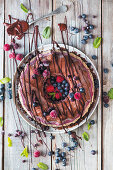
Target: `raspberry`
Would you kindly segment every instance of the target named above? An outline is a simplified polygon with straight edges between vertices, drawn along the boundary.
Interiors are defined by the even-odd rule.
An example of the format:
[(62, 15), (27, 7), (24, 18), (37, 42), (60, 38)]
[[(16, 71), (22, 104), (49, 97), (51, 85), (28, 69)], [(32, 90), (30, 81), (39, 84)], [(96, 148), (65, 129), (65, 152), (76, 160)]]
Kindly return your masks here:
[(9, 51), (11, 47), (10, 46), (9, 44), (5, 44), (3, 48), (5, 52), (6, 51)]
[(22, 61), (21, 60), (23, 59), (23, 55), (21, 54), (17, 54), (16, 56), (16, 60)]
[(57, 114), (56, 110), (52, 110), (50, 113), (50, 116), (53, 118), (57, 118)]
[(81, 93), (77, 92), (74, 94), (74, 98), (77, 100), (80, 100), (82, 98)]
[(16, 57), (15, 53), (13, 52), (9, 54), (9, 58), (11, 59)]
[(40, 155), (40, 151), (35, 151), (34, 153), (34, 157), (39, 157)]
[(52, 85), (50, 85), (46, 87), (46, 91), (49, 92), (47, 93), (54, 92), (54, 86)]
[(60, 93), (56, 93), (55, 96), (55, 97), (58, 101), (62, 96), (62, 94)]
[(56, 81), (56, 82), (60, 83), (65, 79), (61, 76), (57, 76)]

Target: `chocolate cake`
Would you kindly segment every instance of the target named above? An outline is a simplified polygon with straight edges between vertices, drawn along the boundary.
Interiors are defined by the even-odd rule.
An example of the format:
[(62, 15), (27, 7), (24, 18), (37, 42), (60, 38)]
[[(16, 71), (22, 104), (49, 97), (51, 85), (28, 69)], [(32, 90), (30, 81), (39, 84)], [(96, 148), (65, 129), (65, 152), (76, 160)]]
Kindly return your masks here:
[(59, 49), (54, 49), (42, 52), (37, 51), (36, 55), (32, 57), (30, 54), (28, 61), (25, 66), (23, 70), (20, 74), (19, 89), (18, 88), (19, 99), (22, 107), (28, 115), (41, 125), (54, 127), (59, 128), (63, 128), (71, 125), (75, 123), (87, 114), (94, 100), (95, 87), (94, 86), (94, 79), (91, 71), (87, 65), (85, 61), (83, 61), (81, 57), (76, 55), (74, 52), (69, 52), (66, 48), (64, 49), (59, 47)]

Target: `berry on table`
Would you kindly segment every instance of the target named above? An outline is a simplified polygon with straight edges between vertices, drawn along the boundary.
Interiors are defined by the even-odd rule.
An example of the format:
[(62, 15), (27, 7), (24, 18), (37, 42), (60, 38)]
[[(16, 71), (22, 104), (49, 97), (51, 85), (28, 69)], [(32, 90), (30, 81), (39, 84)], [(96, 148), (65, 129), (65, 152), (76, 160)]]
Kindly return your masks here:
[(71, 147), (67, 147), (67, 150), (70, 151), (71, 151)]
[(106, 96), (109, 94), (107, 92), (103, 92), (103, 95)]
[(3, 48), (5, 52), (6, 51), (8, 51), (12, 48), (11, 47), (9, 44), (5, 44)]
[(94, 151), (93, 149), (91, 152), (92, 155), (95, 155), (96, 153), (95, 149)]
[(74, 143), (74, 147), (77, 147), (78, 146), (78, 142), (76, 140)]
[(73, 133), (70, 131), (68, 131), (68, 134), (71, 135)]
[(12, 84), (10, 83), (8, 83), (8, 88), (11, 88), (12, 86)]
[(92, 125), (96, 124), (95, 123), (94, 119), (93, 121), (92, 119), (89, 124)]
[(109, 69), (108, 68), (104, 68), (104, 73), (108, 73), (109, 71)]
[(83, 38), (84, 40), (88, 40), (89, 37), (86, 35), (84, 35)]
[(32, 168), (32, 170), (36, 170), (36, 168)]
[(21, 54), (17, 54), (16, 56), (16, 60), (22, 61), (21, 60), (23, 59), (23, 55)]
[(75, 28), (74, 32), (77, 33), (79, 33), (80, 30), (77, 28)]
[(82, 18), (86, 19), (84, 18), (86, 18), (86, 14), (82, 14)]
[(93, 39), (93, 34), (91, 34), (87, 37), (89, 37), (89, 39)]
[(51, 152), (50, 150), (48, 153), (49, 156), (52, 156), (53, 154), (52, 150)]
[(66, 166), (66, 162), (63, 162), (62, 165), (65, 166)]
[(84, 39), (80, 41), (82, 42), (81, 43), (85, 45), (86, 43), (87, 45), (87, 41)]
[(10, 94), (8, 95), (9, 99), (12, 99), (12, 94)]
[(58, 164), (59, 163), (59, 159), (56, 159), (55, 162), (56, 163)]
[(62, 161), (65, 162), (66, 162), (66, 158), (63, 158)]
[(16, 56), (14, 52), (13, 52), (9, 54), (9, 58), (12, 59), (16, 58)]
[(50, 138), (51, 140), (55, 139), (55, 136), (51, 135)]
[(72, 31), (76, 30), (75, 29), (75, 27), (71, 26), (70, 29)]
[(89, 29), (92, 29), (90, 30), (94, 29), (94, 26), (93, 25), (89, 25)]
[(85, 34), (89, 34), (89, 30), (85, 30), (84, 32)]
[(74, 150), (76, 148), (73, 146), (72, 145), (71, 150)]
[(71, 138), (71, 142), (75, 142), (75, 138)]
[(59, 152), (60, 152), (60, 148), (56, 148), (56, 151)]
[(66, 155), (66, 152), (62, 152), (61, 155), (63, 157), (67, 156)]
[(95, 56), (94, 54), (92, 57), (93, 60), (96, 60), (97, 58), (96, 54)]
[(0, 96), (0, 101), (3, 101), (5, 99), (3, 95)]
[(58, 152), (55, 153), (56, 157), (60, 157), (60, 153)]
[(107, 104), (106, 102), (104, 105), (105, 108), (108, 108), (109, 106), (108, 102)]
[(34, 157), (39, 157), (40, 155), (40, 151), (35, 151), (34, 153)]
[(68, 146), (67, 145), (67, 143), (63, 142), (62, 145), (64, 147)]

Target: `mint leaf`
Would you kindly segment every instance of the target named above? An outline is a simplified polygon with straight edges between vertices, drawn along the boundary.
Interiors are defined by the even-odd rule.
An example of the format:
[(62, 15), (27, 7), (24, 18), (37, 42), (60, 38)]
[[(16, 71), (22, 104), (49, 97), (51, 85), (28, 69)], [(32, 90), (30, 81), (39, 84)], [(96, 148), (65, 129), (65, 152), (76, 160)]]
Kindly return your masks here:
[(44, 170), (48, 170), (48, 166), (45, 164), (41, 162), (40, 161), (37, 165), (40, 169)]
[(94, 48), (98, 48), (100, 46), (102, 38), (100, 37), (98, 37), (94, 39), (93, 46)]
[(0, 117), (0, 125), (2, 128), (3, 124), (3, 119), (4, 118)]
[(56, 94), (54, 92), (52, 93), (47, 93), (52, 96)]
[(4, 84), (9, 82), (11, 79), (9, 77), (5, 77), (5, 78), (0, 79), (0, 83)]
[(8, 137), (8, 147), (11, 147), (12, 145), (12, 139), (11, 141), (10, 137)]
[(22, 10), (26, 13), (28, 13), (28, 9), (21, 3), (20, 7), (21, 7)]
[(82, 136), (87, 142), (89, 140), (89, 136), (87, 132), (84, 132), (82, 135)]
[(88, 130), (90, 130), (91, 125), (92, 124), (88, 123)]
[(27, 146), (26, 146), (21, 154), (21, 156), (25, 157), (24, 156), (27, 158), (28, 156), (28, 150)]
[(48, 25), (43, 31), (43, 35), (42, 33), (43, 38), (48, 39), (50, 37), (51, 33), (51, 29)]
[(113, 88), (112, 88), (108, 91), (108, 95), (110, 99), (113, 99)]

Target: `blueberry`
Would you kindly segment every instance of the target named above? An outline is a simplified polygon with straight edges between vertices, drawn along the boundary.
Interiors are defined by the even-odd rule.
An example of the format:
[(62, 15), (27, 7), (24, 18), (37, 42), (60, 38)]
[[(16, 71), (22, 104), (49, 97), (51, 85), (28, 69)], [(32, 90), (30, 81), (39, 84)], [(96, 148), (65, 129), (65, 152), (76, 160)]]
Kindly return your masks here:
[(76, 140), (74, 143), (74, 147), (77, 147), (78, 146), (78, 142)]
[(60, 157), (60, 153), (58, 152), (55, 153), (56, 157)]
[(64, 147), (68, 146), (67, 145), (67, 143), (63, 142), (62, 145)]
[(92, 29), (90, 30), (94, 29), (94, 26), (93, 25), (89, 25), (89, 29)]
[(66, 155), (66, 152), (62, 152), (61, 155), (63, 157), (67, 156)]
[(0, 95), (3, 94), (3, 91), (0, 87)]
[(8, 98), (9, 96), (9, 99), (12, 99), (12, 94), (9, 94)]
[(89, 34), (89, 31), (87, 30), (83, 31), (86, 33), (84, 34)]
[(84, 18), (86, 18), (86, 14), (82, 14), (82, 18), (86, 19)]
[(95, 155), (96, 153), (95, 149), (94, 151), (93, 149), (91, 152), (92, 155)]
[(65, 84), (66, 82), (66, 80), (62, 80), (64, 81), (61, 83)]
[(106, 96), (108, 95), (107, 92), (103, 92), (103, 95)]
[(80, 30), (77, 28), (76, 27), (74, 32), (76, 33), (79, 33)]
[(66, 166), (66, 162), (63, 162), (62, 165), (65, 166)]
[(109, 104), (105, 103), (104, 106), (106, 108), (110, 107), (109, 106)]
[(69, 91), (69, 87), (65, 87), (64, 89), (65, 91)]
[(72, 145), (71, 150), (74, 150), (76, 148), (73, 146)]
[(80, 88), (80, 92), (83, 93), (85, 92), (85, 89), (84, 88)]
[(2, 101), (4, 100), (4, 96), (2, 94), (0, 97), (1, 102)]
[(109, 69), (108, 68), (104, 68), (104, 73), (108, 73), (109, 71)]
[(65, 94), (62, 95), (65, 99), (66, 95)]
[(67, 90), (65, 93), (66, 97), (68, 94)]
[(93, 35), (91, 34), (87, 37), (89, 37), (89, 39), (93, 39)]
[(11, 88), (12, 86), (12, 84), (10, 83), (8, 83), (8, 88)]
[(58, 83), (58, 87), (61, 86), (61, 83)]
[(71, 135), (73, 133), (70, 131), (68, 131), (68, 134)]
[(63, 90), (61, 88), (60, 92), (63, 93)]
[(69, 139), (72, 141), (70, 142), (75, 142), (75, 139), (73, 138)]
[(61, 86), (58, 86), (58, 90), (61, 90), (62, 89)]
[(93, 60), (96, 60), (97, 58), (96, 54), (95, 56), (94, 54), (92, 57)]
[(36, 168), (32, 168), (32, 170), (36, 170)]
[(71, 26), (70, 29), (72, 31), (76, 30), (75, 29), (75, 27)]
[(87, 45), (87, 41), (83, 39), (82, 41), (81, 39), (81, 43), (85, 45), (86, 43)]
[(86, 35), (84, 35), (83, 38), (84, 40), (88, 40), (88, 36)]
[[(44, 112), (43, 115), (45, 117), (48, 115), (47, 112)], [(35, 105), (35, 107), (36, 107), (36, 106)]]
[(89, 124), (92, 125), (96, 124), (95, 123), (94, 119), (93, 121), (92, 119)]
[(56, 148), (56, 151), (59, 152), (60, 152), (60, 148)]
[(8, 90), (8, 93), (11, 94), (12, 94), (12, 90)]
[(69, 87), (69, 83), (67, 83), (66, 82), (65, 87)]
[(51, 151), (49, 151), (48, 154), (50, 156), (52, 156), (53, 152)]
[(36, 107), (40, 104), (38, 102), (34, 101), (33, 103), (33, 107)]
[(67, 150), (70, 151), (71, 151), (71, 147), (67, 147)]
[(55, 136), (52, 136), (51, 134), (50, 138), (51, 140), (55, 139)]
[(60, 86), (63, 88), (66, 86), (63, 84)]
[(57, 84), (55, 83), (52, 85), (55, 87), (57, 87)]
[(91, 65), (91, 63), (87, 63), (87, 66), (90, 67)]
[(61, 161), (66, 162), (66, 158), (62, 158), (64, 159)]
[(1, 84), (0, 87), (1, 89), (5, 88), (5, 84)]
[(62, 160), (62, 157), (60, 156), (56, 158), (60, 161)]
[(55, 162), (56, 163), (58, 164), (59, 163), (59, 159), (56, 159)]

